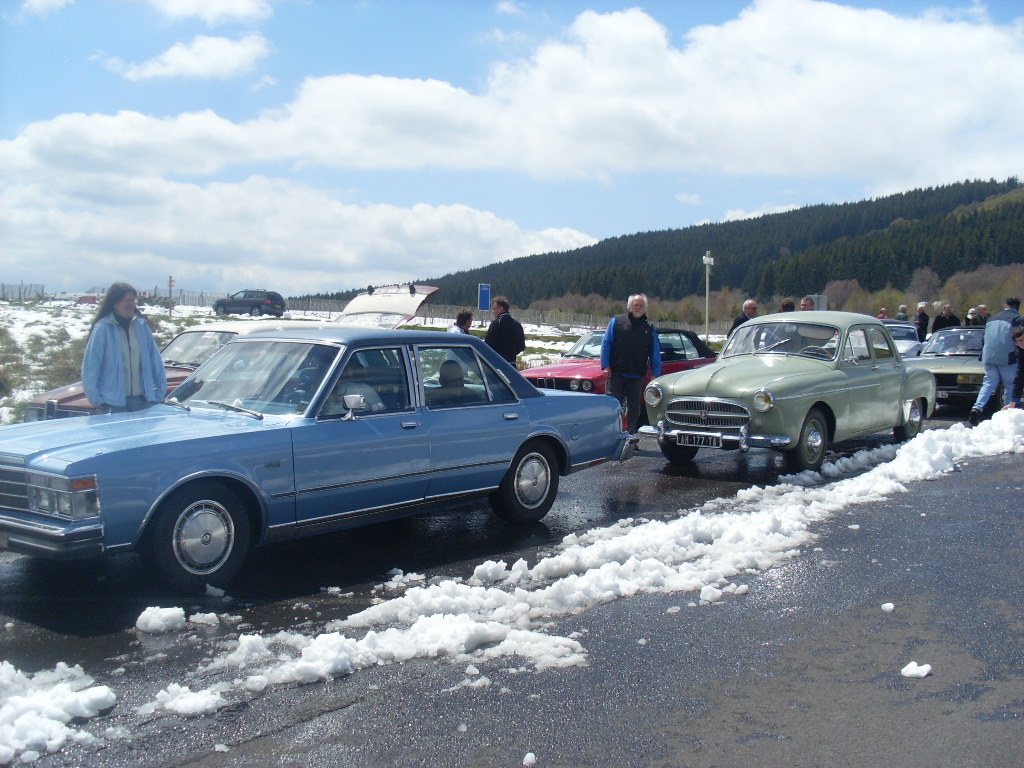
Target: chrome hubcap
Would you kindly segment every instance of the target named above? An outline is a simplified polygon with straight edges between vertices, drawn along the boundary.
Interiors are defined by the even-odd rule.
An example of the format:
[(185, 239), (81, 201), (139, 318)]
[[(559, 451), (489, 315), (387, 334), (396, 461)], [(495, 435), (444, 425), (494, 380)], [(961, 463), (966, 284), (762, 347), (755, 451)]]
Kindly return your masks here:
[(546, 461), (539, 454), (530, 454), (524, 458), (517, 469), (515, 486), (518, 499), (525, 507), (532, 508), (538, 506), (546, 496), (550, 481), (550, 469)]
[(234, 531), (233, 522), (227, 510), (219, 503), (209, 500), (195, 501), (179, 517), (174, 531), (173, 542), (174, 554), (181, 566), (188, 572), (199, 575), (211, 573), (219, 568), (231, 553), (234, 539)]

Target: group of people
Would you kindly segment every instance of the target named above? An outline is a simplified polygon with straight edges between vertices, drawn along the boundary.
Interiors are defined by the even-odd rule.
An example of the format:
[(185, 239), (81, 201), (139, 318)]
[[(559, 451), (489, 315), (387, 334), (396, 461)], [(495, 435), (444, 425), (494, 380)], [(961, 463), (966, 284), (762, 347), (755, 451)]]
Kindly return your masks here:
[[(485, 336), (485, 343), (493, 349), (505, 360), (514, 365), (519, 354), (525, 350), (525, 335), (522, 325), (510, 313), (510, 303), (506, 297), (500, 296), (493, 299), (491, 303), (492, 320)], [(451, 333), (469, 335), (473, 320), (473, 312), (468, 308), (464, 308), (457, 313), (454, 323), (447, 329)]]

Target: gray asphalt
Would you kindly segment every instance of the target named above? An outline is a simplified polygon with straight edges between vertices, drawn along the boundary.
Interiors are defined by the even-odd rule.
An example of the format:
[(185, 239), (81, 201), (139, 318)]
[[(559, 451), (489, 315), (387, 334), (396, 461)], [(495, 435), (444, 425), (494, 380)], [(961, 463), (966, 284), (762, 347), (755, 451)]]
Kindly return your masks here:
[[(710, 606), (690, 606), (693, 594), (626, 598), (553, 623), (551, 631), (563, 636), (576, 632), (589, 652), (587, 666), (541, 672), (514, 669), (514, 659), (476, 665), (493, 683), (484, 688), (453, 688), (465, 679), (465, 666), (427, 659), (373, 669), (319, 684), (269, 689), (262, 695), (204, 718), (128, 717), (129, 709), (152, 699), (152, 680), (185, 679), (199, 662), (172, 637), (139, 638), (127, 629), (144, 605), (170, 604), (129, 559), (117, 562), (88, 586), (53, 584), (68, 572), (33, 568), (16, 558), (0, 563), (2, 616), (15, 618), (16, 629), (0, 634), (0, 659), (78, 662), (118, 690), (119, 704), (109, 716), (88, 722), (90, 731), (132, 721), (133, 737), (109, 741), (103, 751), (76, 746), (38, 760), (40, 766), (438, 766), (519, 766), (530, 752), (541, 766), (1021, 766), (1024, 740), (1024, 515), (1020, 456), (972, 460), (938, 481), (912, 483), (907, 492), (823, 522), (816, 543), (782, 566), (749, 577), (750, 592)], [(378, 553), (413, 525), (423, 551), (396, 550), (397, 561), (433, 573), (462, 573), (484, 557), (529, 556), (565, 534), (642, 511), (662, 513), (756, 482), (771, 482), (778, 469), (771, 456), (723, 454), (686, 472), (667, 466), (648, 444), (631, 466), (594, 470), (570, 478), (547, 525), (510, 537), (479, 511), (455, 531), (448, 516), (367, 529), (345, 550), (336, 542), (275, 552), (296, 557), (287, 566), (310, 580), (250, 588), (251, 600), (231, 607), (262, 631), (316, 621), (329, 600), (310, 585), (334, 583), (339, 567), (324, 560), (351, 555), (355, 570), (351, 611), (365, 603), (374, 572), (355, 558), (360, 548)], [(923, 679), (904, 678), (899, 670), (911, 660), (932, 665), (933, 674)], [(56, 599), (64, 591), (84, 606)], [(267, 561), (254, 564), (251, 584)]]

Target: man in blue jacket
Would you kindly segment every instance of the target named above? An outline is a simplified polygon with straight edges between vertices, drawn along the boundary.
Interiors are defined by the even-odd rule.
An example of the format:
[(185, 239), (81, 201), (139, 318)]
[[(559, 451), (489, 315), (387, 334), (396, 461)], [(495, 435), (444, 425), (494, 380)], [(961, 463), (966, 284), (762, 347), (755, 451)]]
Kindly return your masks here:
[(646, 315), (648, 298), (643, 294), (635, 294), (628, 297), (626, 314), (612, 318), (602, 340), (601, 365), (606, 381), (606, 393), (626, 403), (627, 429), (632, 434), (637, 433), (640, 417), (641, 397), (646, 375), (649, 367), (653, 378), (661, 375), (661, 356), (658, 335)]
[(1001, 383), (1003, 388), (1004, 405), (1010, 404), (1018, 352), (1011, 335), (1013, 328), (1020, 323), (1020, 300), (1014, 297), (1006, 299), (1004, 309), (992, 316), (985, 325), (985, 329), (981, 359), (984, 366), (984, 378), (977, 398), (968, 417), (970, 425), (978, 424), (989, 399)]

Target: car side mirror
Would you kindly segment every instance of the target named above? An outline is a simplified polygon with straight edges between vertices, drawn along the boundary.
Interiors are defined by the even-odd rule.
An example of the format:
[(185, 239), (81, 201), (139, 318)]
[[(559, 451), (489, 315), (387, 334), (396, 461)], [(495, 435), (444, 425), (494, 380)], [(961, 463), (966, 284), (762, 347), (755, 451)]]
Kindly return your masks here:
[(344, 396), (344, 404), (347, 411), (342, 420), (355, 420), (355, 411), (363, 411), (367, 408), (364, 395), (358, 394), (348, 394)]

